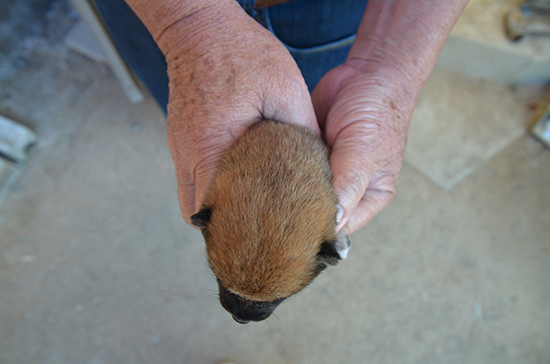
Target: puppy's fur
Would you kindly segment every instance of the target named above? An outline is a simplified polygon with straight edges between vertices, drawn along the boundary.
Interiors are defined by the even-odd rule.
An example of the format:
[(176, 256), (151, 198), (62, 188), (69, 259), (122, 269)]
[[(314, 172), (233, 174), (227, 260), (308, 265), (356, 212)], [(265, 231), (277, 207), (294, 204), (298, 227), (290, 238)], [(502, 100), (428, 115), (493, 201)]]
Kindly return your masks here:
[(266, 120), (252, 126), (247, 132), (219, 161), (215, 175), (207, 193), (202, 209), (192, 217), (193, 224), (201, 228), (206, 242), (208, 260), (218, 280), (222, 306), (229, 311), (237, 322), (259, 321), (268, 317), (282, 300), (298, 292), (311, 282), (328, 265), (333, 265), (346, 255), (349, 248), (349, 241), (346, 234), (336, 234), (337, 198), (332, 188), (332, 174), (328, 161), (328, 152), (321, 139), (303, 128)]

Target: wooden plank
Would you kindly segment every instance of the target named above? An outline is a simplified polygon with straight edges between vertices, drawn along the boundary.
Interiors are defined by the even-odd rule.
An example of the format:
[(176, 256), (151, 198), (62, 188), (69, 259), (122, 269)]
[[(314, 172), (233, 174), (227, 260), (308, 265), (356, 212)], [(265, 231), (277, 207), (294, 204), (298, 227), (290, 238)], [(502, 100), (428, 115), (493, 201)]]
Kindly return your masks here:
[(88, 0), (68, 0), (76, 11), (90, 33), (98, 47), (104, 55), (107, 63), (120, 83), (129, 100), (133, 103), (139, 103), (144, 99), (144, 95), (141, 90), (137, 81), (119, 54), (115, 46), (98, 13)]

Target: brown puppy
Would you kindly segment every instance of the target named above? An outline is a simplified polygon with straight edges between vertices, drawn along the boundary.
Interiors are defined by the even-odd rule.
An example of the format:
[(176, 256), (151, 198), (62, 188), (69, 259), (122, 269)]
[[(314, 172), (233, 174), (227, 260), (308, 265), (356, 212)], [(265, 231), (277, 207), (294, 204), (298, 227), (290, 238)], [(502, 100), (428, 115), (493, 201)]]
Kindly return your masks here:
[(333, 265), (346, 256), (349, 248), (349, 241), (346, 234), (336, 234), (337, 198), (332, 188), (332, 173), (329, 165), (327, 148), (319, 138), (304, 128), (266, 120), (252, 126), (247, 132), (219, 161), (216, 172), (200, 212), (192, 216), (193, 224), (201, 228), (206, 242), (208, 261), (218, 280), (221, 304), (240, 323), (263, 320), (268, 317), (283, 300), (304, 288), (328, 265)]

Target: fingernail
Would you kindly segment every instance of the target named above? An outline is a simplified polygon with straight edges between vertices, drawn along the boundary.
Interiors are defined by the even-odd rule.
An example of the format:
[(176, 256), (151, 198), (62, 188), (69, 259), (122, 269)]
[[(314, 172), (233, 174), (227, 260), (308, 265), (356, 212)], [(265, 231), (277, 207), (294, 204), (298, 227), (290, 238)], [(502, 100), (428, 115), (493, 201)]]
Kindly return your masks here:
[(337, 213), (336, 217), (337, 221), (337, 224), (341, 224), (340, 223), (343, 217), (344, 213), (344, 209), (339, 205), (337, 205)]

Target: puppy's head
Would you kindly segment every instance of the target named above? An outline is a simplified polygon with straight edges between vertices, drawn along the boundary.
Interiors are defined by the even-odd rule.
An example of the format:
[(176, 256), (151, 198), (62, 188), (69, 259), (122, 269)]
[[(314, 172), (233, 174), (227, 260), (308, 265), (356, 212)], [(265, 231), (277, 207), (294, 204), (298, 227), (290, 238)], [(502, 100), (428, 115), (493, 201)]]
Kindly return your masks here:
[(341, 259), (346, 258), (350, 244), (347, 235), (343, 233), (325, 235), (319, 234), (313, 225), (306, 227), (302, 221), (284, 224), (277, 229), (273, 229), (273, 225), (255, 232), (241, 225), (236, 229), (224, 215), (216, 216), (215, 210), (206, 207), (192, 217), (193, 223), (201, 229), (206, 240), (208, 261), (218, 280), (220, 303), (232, 316), (236, 322), (243, 324), (253, 321), (261, 321), (269, 317), (280, 303), (306, 286), (329, 265), (336, 265)]
[(210, 265), (218, 280), (221, 304), (237, 322), (260, 321), (266, 319), (283, 300), (303, 289), (328, 265), (333, 265), (346, 256), (350, 243), (345, 233), (336, 234), (337, 198), (332, 188), (332, 173), (329, 166), (327, 149), (318, 137), (301, 128), (274, 122), (261, 122), (250, 129), (219, 161), (216, 172), (203, 203), (203, 208), (192, 217), (193, 224), (201, 229), (206, 242), (207, 255)]

